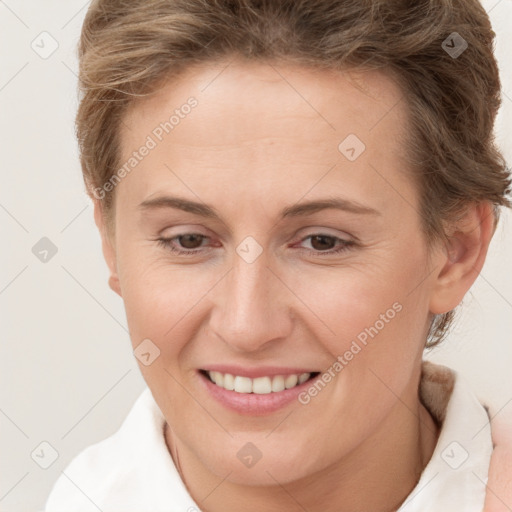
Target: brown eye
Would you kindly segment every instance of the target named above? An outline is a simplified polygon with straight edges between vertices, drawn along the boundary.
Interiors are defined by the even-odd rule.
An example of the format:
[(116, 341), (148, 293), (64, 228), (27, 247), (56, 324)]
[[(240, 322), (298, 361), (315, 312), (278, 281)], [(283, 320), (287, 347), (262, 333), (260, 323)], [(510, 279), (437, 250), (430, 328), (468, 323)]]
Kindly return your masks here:
[(323, 235), (315, 235), (310, 237), (311, 241), (311, 246), (316, 250), (320, 251), (329, 250), (336, 246), (336, 238), (331, 236)]
[(353, 240), (347, 240), (334, 236), (322, 233), (319, 233), (308, 236), (302, 240), (303, 243), (307, 242), (310, 247), (303, 247), (302, 250), (306, 251), (308, 254), (316, 256), (323, 256), (327, 257), (333, 255), (340, 254), (357, 245)]
[(182, 248), (187, 249), (196, 249), (202, 245), (202, 242), (205, 237), (201, 235), (197, 234), (188, 234), (182, 235), (176, 237), (180, 244)]

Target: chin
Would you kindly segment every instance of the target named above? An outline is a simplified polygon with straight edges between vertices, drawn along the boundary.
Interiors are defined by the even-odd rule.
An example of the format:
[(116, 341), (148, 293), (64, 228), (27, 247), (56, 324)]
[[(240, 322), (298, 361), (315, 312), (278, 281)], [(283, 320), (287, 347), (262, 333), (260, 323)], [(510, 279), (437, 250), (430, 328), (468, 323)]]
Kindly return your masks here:
[[(299, 451), (291, 446), (287, 449), (274, 450), (270, 447), (265, 448), (261, 441), (253, 443), (248, 440), (243, 443), (234, 442), (235, 447), (227, 447), (219, 453), (217, 458), (212, 459), (212, 452), (207, 453), (201, 461), (208, 467), (210, 471), (218, 476), (238, 485), (259, 486), (275, 486), (277, 482), (282, 485), (304, 478), (315, 471), (310, 460), (307, 466), (302, 462), (293, 458), (293, 454)], [(227, 458), (226, 454), (234, 454)], [(256, 447), (261, 446), (261, 451)]]

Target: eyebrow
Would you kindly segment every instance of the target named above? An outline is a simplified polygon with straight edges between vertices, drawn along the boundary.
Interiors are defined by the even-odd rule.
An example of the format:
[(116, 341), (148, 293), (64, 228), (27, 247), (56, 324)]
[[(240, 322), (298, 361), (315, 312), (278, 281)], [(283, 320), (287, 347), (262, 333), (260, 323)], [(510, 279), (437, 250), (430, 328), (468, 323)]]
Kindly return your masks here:
[[(286, 218), (304, 216), (310, 215), (326, 209), (336, 209), (356, 214), (375, 215), (382, 215), (377, 210), (359, 203), (340, 198), (327, 198), (312, 201), (299, 203), (285, 208), (280, 212), (280, 218)], [(168, 208), (177, 209), (203, 217), (223, 222), (221, 216), (215, 208), (206, 204), (174, 196), (162, 196), (151, 199), (148, 199), (139, 204), (139, 208), (143, 210), (150, 210)]]

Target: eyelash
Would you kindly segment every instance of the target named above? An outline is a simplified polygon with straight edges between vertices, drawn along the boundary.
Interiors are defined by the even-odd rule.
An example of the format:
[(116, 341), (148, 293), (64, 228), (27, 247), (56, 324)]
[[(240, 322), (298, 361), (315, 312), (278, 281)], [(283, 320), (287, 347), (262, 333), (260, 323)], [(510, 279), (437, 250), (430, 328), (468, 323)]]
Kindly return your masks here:
[[(337, 249), (333, 249), (326, 251), (320, 251), (302, 248), (301, 250), (317, 256), (329, 256), (336, 255), (351, 249), (357, 243), (351, 240), (344, 240), (338, 237), (321, 233), (314, 233), (316, 234), (309, 235), (301, 240), (301, 242), (313, 237), (317, 237), (321, 236), (333, 239), (341, 243)], [(180, 256), (193, 256), (199, 253), (201, 249), (185, 250), (177, 248), (172, 244), (173, 240), (177, 239), (183, 236), (190, 235), (194, 235), (203, 237), (203, 239), (207, 239), (207, 237), (198, 233), (184, 233), (171, 238), (160, 238), (156, 240), (158, 244), (171, 252)]]

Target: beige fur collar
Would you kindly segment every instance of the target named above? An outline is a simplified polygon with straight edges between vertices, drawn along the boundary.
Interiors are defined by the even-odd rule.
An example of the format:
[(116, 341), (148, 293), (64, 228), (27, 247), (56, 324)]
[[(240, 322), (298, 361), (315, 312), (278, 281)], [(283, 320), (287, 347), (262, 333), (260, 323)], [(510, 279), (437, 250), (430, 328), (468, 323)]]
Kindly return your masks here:
[(430, 413), (439, 426), (442, 424), (445, 418), (447, 406), (453, 391), (455, 382), (455, 372), (449, 368), (423, 360), (419, 392), (420, 400)]

